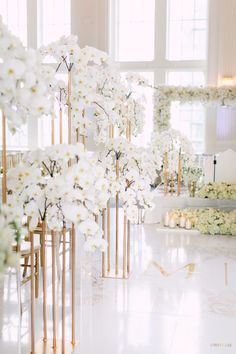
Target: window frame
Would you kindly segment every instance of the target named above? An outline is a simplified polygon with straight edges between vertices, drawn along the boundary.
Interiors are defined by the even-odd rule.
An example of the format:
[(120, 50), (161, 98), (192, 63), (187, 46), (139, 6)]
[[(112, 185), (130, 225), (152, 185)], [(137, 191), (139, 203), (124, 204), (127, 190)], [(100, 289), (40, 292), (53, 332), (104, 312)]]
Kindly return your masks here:
[[(115, 22), (116, 11), (117, 5), (117, 1), (112, 0), (108, 0), (109, 27), (108, 46), (109, 53), (115, 62), (118, 63), (121, 71), (148, 72), (154, 72), (154, 84), (155, 86), (167, 84), (167, 73), (170, 71), (199, 71), (203, 72), (205, 78), (205, 82), (207, 82), (207, 65), (208, 57), (204, 60), (167, 60), (168, 26), (168, 0), (155, 0), (155, 31), (154, 36), (155, 40), (154, 47), (154, 61), (131, 61), (133, 62), (116, 61), (115, 50), (116, 43)], [(208, 35), (209, 19), (209, 0), (208, 0), (207, 9), (208, 9), (207, 16), (207, 33)], [(204, 133), (206, 129), (206, 124), (203, 125)], [(205, 140), (205, 133), (204, 134), (204, 144), (206, 147)]]

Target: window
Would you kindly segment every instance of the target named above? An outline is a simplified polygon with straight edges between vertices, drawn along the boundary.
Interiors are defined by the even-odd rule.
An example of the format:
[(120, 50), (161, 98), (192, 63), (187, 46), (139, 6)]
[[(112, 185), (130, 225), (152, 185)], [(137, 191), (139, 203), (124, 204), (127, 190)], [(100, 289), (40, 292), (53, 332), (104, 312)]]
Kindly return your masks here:
[(170, 60), (206, 60), (206, 47), (207, 25), (207, 0), (168, 0), (168, 22), (167, 58)]
[[(155, 86), (168, 84), (179, 85), (205, 85), (205, 72), (207, 64), (207, 52), (208, 0), (143, 0), (110, 0), (110, 53), (115, 61), (119, 63), (122, 72), (130, 71), (150, 73), (150, 83), (154, 83)], [(171, 122), (173, 126), (185, 132), (192, 141), (196, 151), (200, 152), (204, 151), (205, 141), (205, 112), (202, 104), (182, 105), (175, 101), (172, 106), (172, 117)], [(146, 144), (150, 138), (152, 126), (149, 119), (153, 116), (151, 94), (149, 92), (146, 118), (145, 131), (139, 140), (139, 144)]]
[[(24, 45), (27, 45), (27, 0), (0, 0), (0, 14), (2, 17), (4, 23), (9, 29), (12, 33), (20, 38)], [(28, 144), (27, 126), (26, 125), (21, 128), (20, 132), (16, 132), (13, 136), (7, 128), (7, 147), (11, 150), (15, 150), (21, 148), (26, 148)], [(2, 138), (2, 124), (0, 130), (0, 142)], [(1, 111), (0, 116), (1, 118)]]
[(114, 51), (116, 60), (119, 61), (150, 61), (154, 59), (154, 41), (155, 19), (155, 0), (116, 0), (115, 16), (115, 25), (114, 29), (116, 38)]
[(39, 0), (38, 3), (38, 46), (45, 45), (51, 42), (56, 40), (60, 37), (64, 35), (69, 35), (71, 32), (71, 0)]
[[(14, 34), (20, 38), (25, 46), (36, 47), (47, 44), (52, 41), (56, 40), (63, 35), (69, 35), (71, 32), (71, 0), (39, 0), (35, 1), (29, 0), (0, 0), (0, 14), (3, 19), (3, 21)], [(33, 124), (30, 121), (27, 126), (22, 127), (20, 132), (13, 135), (7, 130), (7, 147), (14, 150), (21, 148), (27, 148), (29, 144), (32, 148), (37, 146), (38, 140), (41, 146), (51, 144), (51, 135), (47, 133), (50, 131), (51, 123), (50, 117), (39, 119), (39, 124)], [(58, 129), (58, 120), (55, 120), (56, 129)], [(63, 131), (66, 135), (66, 126)], [(1, 135), (1, 125), (0, 127), (0, 137)], [(55, 136), (58, 136), (57, 131)]]
[(13, 34), (19, 37), (25, 46), (27, 45), (27, 0), (1, 0), (0, 3), (0, 15), (2, 16), (4, 24), (7, 25)]
[[(204, 106), (200, 103), (186, 104), (181, 104), (178, 102), (172, 102), (171, 107), (171, 126), (175, 129), (179, 130), (185, 135), (192, 141), (193, 147), (196, 153), (204, 153), (204, 138), (205, 134), (204, 130), (205, 126), (205, 110)], [(203, 72), (196, 71), (188, 72), (167, 72), (167, 82), (169, 85), (184, 86), (197, 86), (204, 85), (205, 81)]]

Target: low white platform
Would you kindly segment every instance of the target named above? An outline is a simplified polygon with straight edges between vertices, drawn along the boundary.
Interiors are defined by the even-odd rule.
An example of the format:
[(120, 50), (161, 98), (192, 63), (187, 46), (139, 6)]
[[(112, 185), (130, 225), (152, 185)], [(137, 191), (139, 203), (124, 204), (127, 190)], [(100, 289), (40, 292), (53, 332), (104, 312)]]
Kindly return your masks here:
[(174, 196), (169, 195), (165, 196), (162, 191), (153, 190), (155, 207), (152, 211), (146, 211), (144, 217), (144, 224), (152, 224), (159, 223), (163, 221), (163, 217), (166, 212), (174, 208), (196, 208), (200, 207), (203, 208), (212, 207), (222, 209), (228, 211), (232, 210), (232, 209), (236, 208), (236, 201), (232, 200), (222, 200), (204, 199), (196, 197), (193, 198), (189, 197), (187, 193), (183, 194), (179, 196)]

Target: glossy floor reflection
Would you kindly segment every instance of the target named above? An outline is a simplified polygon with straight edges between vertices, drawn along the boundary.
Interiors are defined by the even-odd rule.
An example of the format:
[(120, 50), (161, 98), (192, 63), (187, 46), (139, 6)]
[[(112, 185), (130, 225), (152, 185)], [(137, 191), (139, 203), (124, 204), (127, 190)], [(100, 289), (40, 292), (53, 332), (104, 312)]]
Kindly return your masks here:
[[(101, 279), (99, 275), (100, 256), (85, 257), (78, 265), (77, 288), (77, 331), (80, 337), (80, 343), (73, 353), (80, 354), (228, 354), (236, 354), (236, 338), (235, 334), (236, 320), (236, 237), (220, 237), (202, 236), (194, 232), (180, 232), (165, 230), (158, 230), (156, 225), (133, 226), (133, 248), (134, 254), (132, 275), (129, 280)], [(17, 354), (17, 344), (18, 328), (16, 288), (13, 273), (10, 278), (5, 276), (5, 290), (1, 294), (1, 324), (0, 353)], [(21, 334), (22, 348), (21, 354), (29, 353), (29, 323), (27, 286), (23, 291), (24, 305)], [(39, 299), (37, 306), (37, 334), (40, 339), (41, 318), (40, 318), (41, 304)], [(67, 323), (70, 324), (70, 299), (68, 295), (67, 300)], [(51, 310), (51, 304), (49, 300), (48, 314)], [(49, 330), (51, 326), (49, 321)]]

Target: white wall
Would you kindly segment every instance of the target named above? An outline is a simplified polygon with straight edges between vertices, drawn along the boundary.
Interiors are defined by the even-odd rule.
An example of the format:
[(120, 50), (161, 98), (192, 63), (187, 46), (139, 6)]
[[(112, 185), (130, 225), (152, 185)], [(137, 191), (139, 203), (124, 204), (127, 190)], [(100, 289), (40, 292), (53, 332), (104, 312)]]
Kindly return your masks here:
[(72, 33), (78, 35), (79, 39), (79, 43), (81, 47), (88, 45), (93, 46), (101, 50), (106, 51), (108, 50), (108, 0), (72, 0)]

